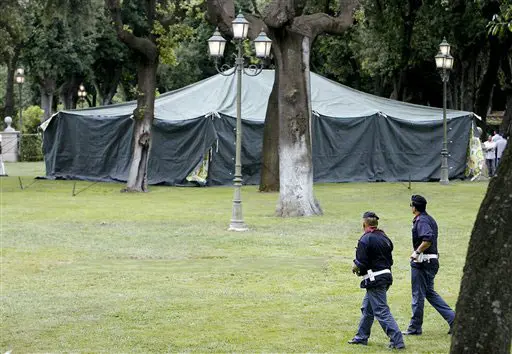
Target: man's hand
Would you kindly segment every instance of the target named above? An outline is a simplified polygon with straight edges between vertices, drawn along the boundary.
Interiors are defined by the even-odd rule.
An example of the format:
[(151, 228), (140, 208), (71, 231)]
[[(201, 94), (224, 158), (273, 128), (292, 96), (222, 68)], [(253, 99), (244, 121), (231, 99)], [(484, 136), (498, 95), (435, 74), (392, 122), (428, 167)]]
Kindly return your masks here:
[(359, 275), (360, 271), (357, 265), (354, 263), (352, 267), (352, 273), (357, 274), (355, 275)]
[(412, 261), (416, 261), (419, 255), (419, 254), (416, 250), (411, 254), (410, 259)]

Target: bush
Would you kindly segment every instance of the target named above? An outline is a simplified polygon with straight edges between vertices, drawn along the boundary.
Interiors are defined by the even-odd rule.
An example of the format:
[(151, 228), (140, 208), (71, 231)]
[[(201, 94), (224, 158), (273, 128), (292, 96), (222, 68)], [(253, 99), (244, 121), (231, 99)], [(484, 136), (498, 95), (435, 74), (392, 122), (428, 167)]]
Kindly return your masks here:
[[(23, 116), (22, 114), (23, 122), (23, 129), (22, 134), (38, 134), (38, 127), (41, 123), (41, 119), (42, 119), (44, 115), (44, 111), (39, 106), (33, 105), (35, 106), (30, 106), (23, 110)], [(18, 113), (13, 120), (13, 125), (18, 131), (20, 126), (19, 117)]]
[(31, 134), (29, 135), (23, 135), (20, 144), (20, 161), (43, 161), (42, 140), (42, 134)]

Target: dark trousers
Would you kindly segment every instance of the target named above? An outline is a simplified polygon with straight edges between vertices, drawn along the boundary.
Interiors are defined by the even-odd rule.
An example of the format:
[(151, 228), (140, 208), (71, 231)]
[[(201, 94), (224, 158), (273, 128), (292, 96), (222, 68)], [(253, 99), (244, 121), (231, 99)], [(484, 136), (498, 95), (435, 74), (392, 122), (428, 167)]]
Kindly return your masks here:
[(495, 159), (486, 159), (487, 169), (488, 167), (488, 173), (489, 177), (490, 177), (494, 176), (495, 172)]
[(412, 317), (408, 329), (408, 330), (422, 333), (422, 329), (424, 310), (424, 302), (425, 298), (439, 313), (448, 323), (450, 327), (452, 326), (455, 316), (454, 312), (434, 289), (434, 279), (439, 269), (439, 265), (437, 261), (433, 261), (428, 264), (424, 264), (420, 267), (411, 266), (412, 297)]
[(390, 339), (390, 342), (394, 345), (399, 347), (404, 345), (402, 334), (398, 327), (398, 326), (390, 311), (387, 301), (387, 295), (386, 297), (387, 288), (383, 286), (381, 287), (366, 289), (366, 293), (362, 303), (361, 311), (362, 313), (357, 333), (354, 338), (362, 342), (366, 343), (370, 337), (371, 329), (375, 317), (376, 318), (384, 331)]

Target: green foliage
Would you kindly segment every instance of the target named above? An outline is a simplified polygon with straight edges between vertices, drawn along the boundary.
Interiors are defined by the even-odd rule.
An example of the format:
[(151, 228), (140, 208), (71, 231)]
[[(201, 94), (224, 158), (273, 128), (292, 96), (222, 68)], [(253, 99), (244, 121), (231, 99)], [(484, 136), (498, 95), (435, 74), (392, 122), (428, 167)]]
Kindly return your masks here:
[(23, 129), (23, 133), (30, 134), (34, 134), (39, 132), (38, 128), (44, 115), (44, 111), (38, 106), (30, 106), (23, 110), (23, 122), (24, 124)]
[(190, 39), (194, 33), (192, 28), (185, 24), (178, 24), (163, 28), (160, 22), (155, 22), (153, 33), (157, 36), (157, 42), (160, 53), (160, 62), (170, 66), (176, 65), (177, 61), (175, 50), (178, 45), (182, 42), (184, 42)]
[(16, 48), (20, 47), (25, 37), (26, 33), (25, 22), (24, 17), (25, 7), (24, 3), (16, 0), (2, 0), (0, 22), (0, 64), (8, 63), (13, 56)]
[(508, 4), (504, 4), (500, 7), (501, 13), (494, 15), (492, 21), (488, 25), (488, 31), (490, 35), (501, 37), (512, 36), (512, 3)]
[[(42, 136), (40, 131), (38, 128), (41, 123), (41, 119), (45, 112), (38, 106), (30, 106), (23, 110), (23, 126), (22, 133), (23, 133), (20, 144), (20, 161), (39, 161), (43, 160), (42, 143)], [(15, 121), (16, 125), (19, 126), (19, 115), (17, 115)]]
[[(39, 132), (38, 128), (41, 123), (41, 120), (45, 112), (38, 106), (29, 106), (23, 110), (22, 119), (23, 117), (23, 125), (22, 134), (35, 134)], [(20, 117), (19, 112), (13, 119), (13, 127), (18, 130), (20, 129)]]
[(24, 162), (33, 161), (42, 161), (44, 157), (42, 149), (42, 137), (41, 133), (36, 133), (38, 134), (23, 135), (21, 139), (20, 146), (20, 161), (26, 161)]

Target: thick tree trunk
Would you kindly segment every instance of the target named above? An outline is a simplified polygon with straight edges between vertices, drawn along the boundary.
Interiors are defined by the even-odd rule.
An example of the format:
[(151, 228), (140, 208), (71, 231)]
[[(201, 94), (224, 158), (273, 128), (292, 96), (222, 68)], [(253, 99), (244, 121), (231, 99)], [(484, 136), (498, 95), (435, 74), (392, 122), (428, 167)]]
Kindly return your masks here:
[(280, 196), (276, 212), (278, 216), (307, 216), (323, 214), (313, 192), (313, 174), (310, 127), (310, 108), (307, 83), (309, 82), (309, 38), (286, 30), (286, 29), (275, 30), (274, 52), (279, 69), (279, 141)]
[(279, 82), (279, 68), (275, 67), (275, 77), (273, 87), (268, 102), (264, 128), (261, 175), (259, 191), (264, 192), (274, 192), (279, 191), (279, 185), (280, 181), (279, 176), (279, 117), (278, 104)]
[(42, 121), (44, 121), (51, 117), (52, 113), (53, 102), (53, 98), (56, 86), (55, 80), (51, 78), (43, 78), (40, 82), (41, 104), (41, 108), (43, 109), (44, 113)]
[(496, 177), (490, 182), (486, 195), (482, 203), (474, 225), (469, 245), (459, 296), (456, 307), (456, 316), (451, 347), (451, 353), (490, 354), (509, 354), (511, 349), (512, 319), (512, 283), (510, 277), (512, 266), (512, 258), (510, 254), (512, 247), (512, 234), (510, 230), (510, 220), (512, 220), (512, 149), (509, 145), (506, 149)]
[(122, 191), (137, 192), (147, 192), (147, 169), (151, 144), (151, 131), (154, 115), (155, 88), (156, 86), (156, 73), (158, 65), (158, 57), (152, 60), (140, 55), (137, 72), (138, 74), (138, 90), (137, 107), (134, 112), (133, 116), (134, 122), (132, 159), (126, 188)]

